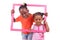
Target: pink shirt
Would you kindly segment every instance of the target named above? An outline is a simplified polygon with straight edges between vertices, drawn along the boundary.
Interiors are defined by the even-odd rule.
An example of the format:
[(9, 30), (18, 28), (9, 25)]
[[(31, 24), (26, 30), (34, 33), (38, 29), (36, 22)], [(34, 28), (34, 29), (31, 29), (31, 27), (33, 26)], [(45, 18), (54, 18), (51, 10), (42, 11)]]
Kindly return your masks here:
[[(32, 40), (44, 40), (44, 33), (38, 32), (34, 32), (33, 35)], [(44, 30), (44, 25), (36, 26), (35, 24), (33, 27), (33, 30), (42, 31)]]

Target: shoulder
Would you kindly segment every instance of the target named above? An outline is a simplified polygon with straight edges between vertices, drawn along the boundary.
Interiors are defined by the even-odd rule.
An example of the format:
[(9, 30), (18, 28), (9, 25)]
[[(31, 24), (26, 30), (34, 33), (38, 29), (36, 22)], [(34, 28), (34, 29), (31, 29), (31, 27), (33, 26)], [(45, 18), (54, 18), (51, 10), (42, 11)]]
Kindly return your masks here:
[(33, 24), (34, 27), (39, 27), (35, 24)]
[(34, 23), (32, 26), (32, 29), (36, 29), (37, 27)]
[(29, 14), (29, 17), (32, 18), (33, 18), (33, 16), (30, 12)]
[(22, 15), (19, 15), (19, 17), (22, 17)]
[(20, 15), (16, 18), (22, 18), (22, 16)]

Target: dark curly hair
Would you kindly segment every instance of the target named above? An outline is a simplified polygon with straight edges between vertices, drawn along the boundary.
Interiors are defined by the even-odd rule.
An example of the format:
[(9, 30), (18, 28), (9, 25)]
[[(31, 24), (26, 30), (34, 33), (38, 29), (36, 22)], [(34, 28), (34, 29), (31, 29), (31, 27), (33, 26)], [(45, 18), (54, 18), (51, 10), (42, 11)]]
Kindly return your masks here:
[(37, 12), (33, 14), (33, 18), (37, 15), (41, 15), (43, 18), (44, 13), (38, 12)]
[(27, 10), (27, 4), (25, 2), (23, 6), (22, 4), (19, 8), (19, 10), (23, 8), (26, 8)]

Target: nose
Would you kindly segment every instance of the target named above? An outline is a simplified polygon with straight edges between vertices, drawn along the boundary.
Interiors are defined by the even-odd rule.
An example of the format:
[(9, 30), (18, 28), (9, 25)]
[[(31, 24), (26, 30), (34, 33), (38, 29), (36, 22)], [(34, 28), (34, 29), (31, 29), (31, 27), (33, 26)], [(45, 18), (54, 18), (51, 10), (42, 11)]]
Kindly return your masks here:
[(38, 19), (37, 21), (39, 22), (41, 20)]

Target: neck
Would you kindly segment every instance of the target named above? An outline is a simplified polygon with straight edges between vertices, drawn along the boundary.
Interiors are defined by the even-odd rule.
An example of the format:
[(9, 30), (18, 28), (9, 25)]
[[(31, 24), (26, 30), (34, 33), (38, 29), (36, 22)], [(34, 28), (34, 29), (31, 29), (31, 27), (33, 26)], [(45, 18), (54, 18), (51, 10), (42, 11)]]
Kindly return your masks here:
[(42, 25), (40, 24), (42, 23), (38, 24), (35, 25), (39, 26)]

